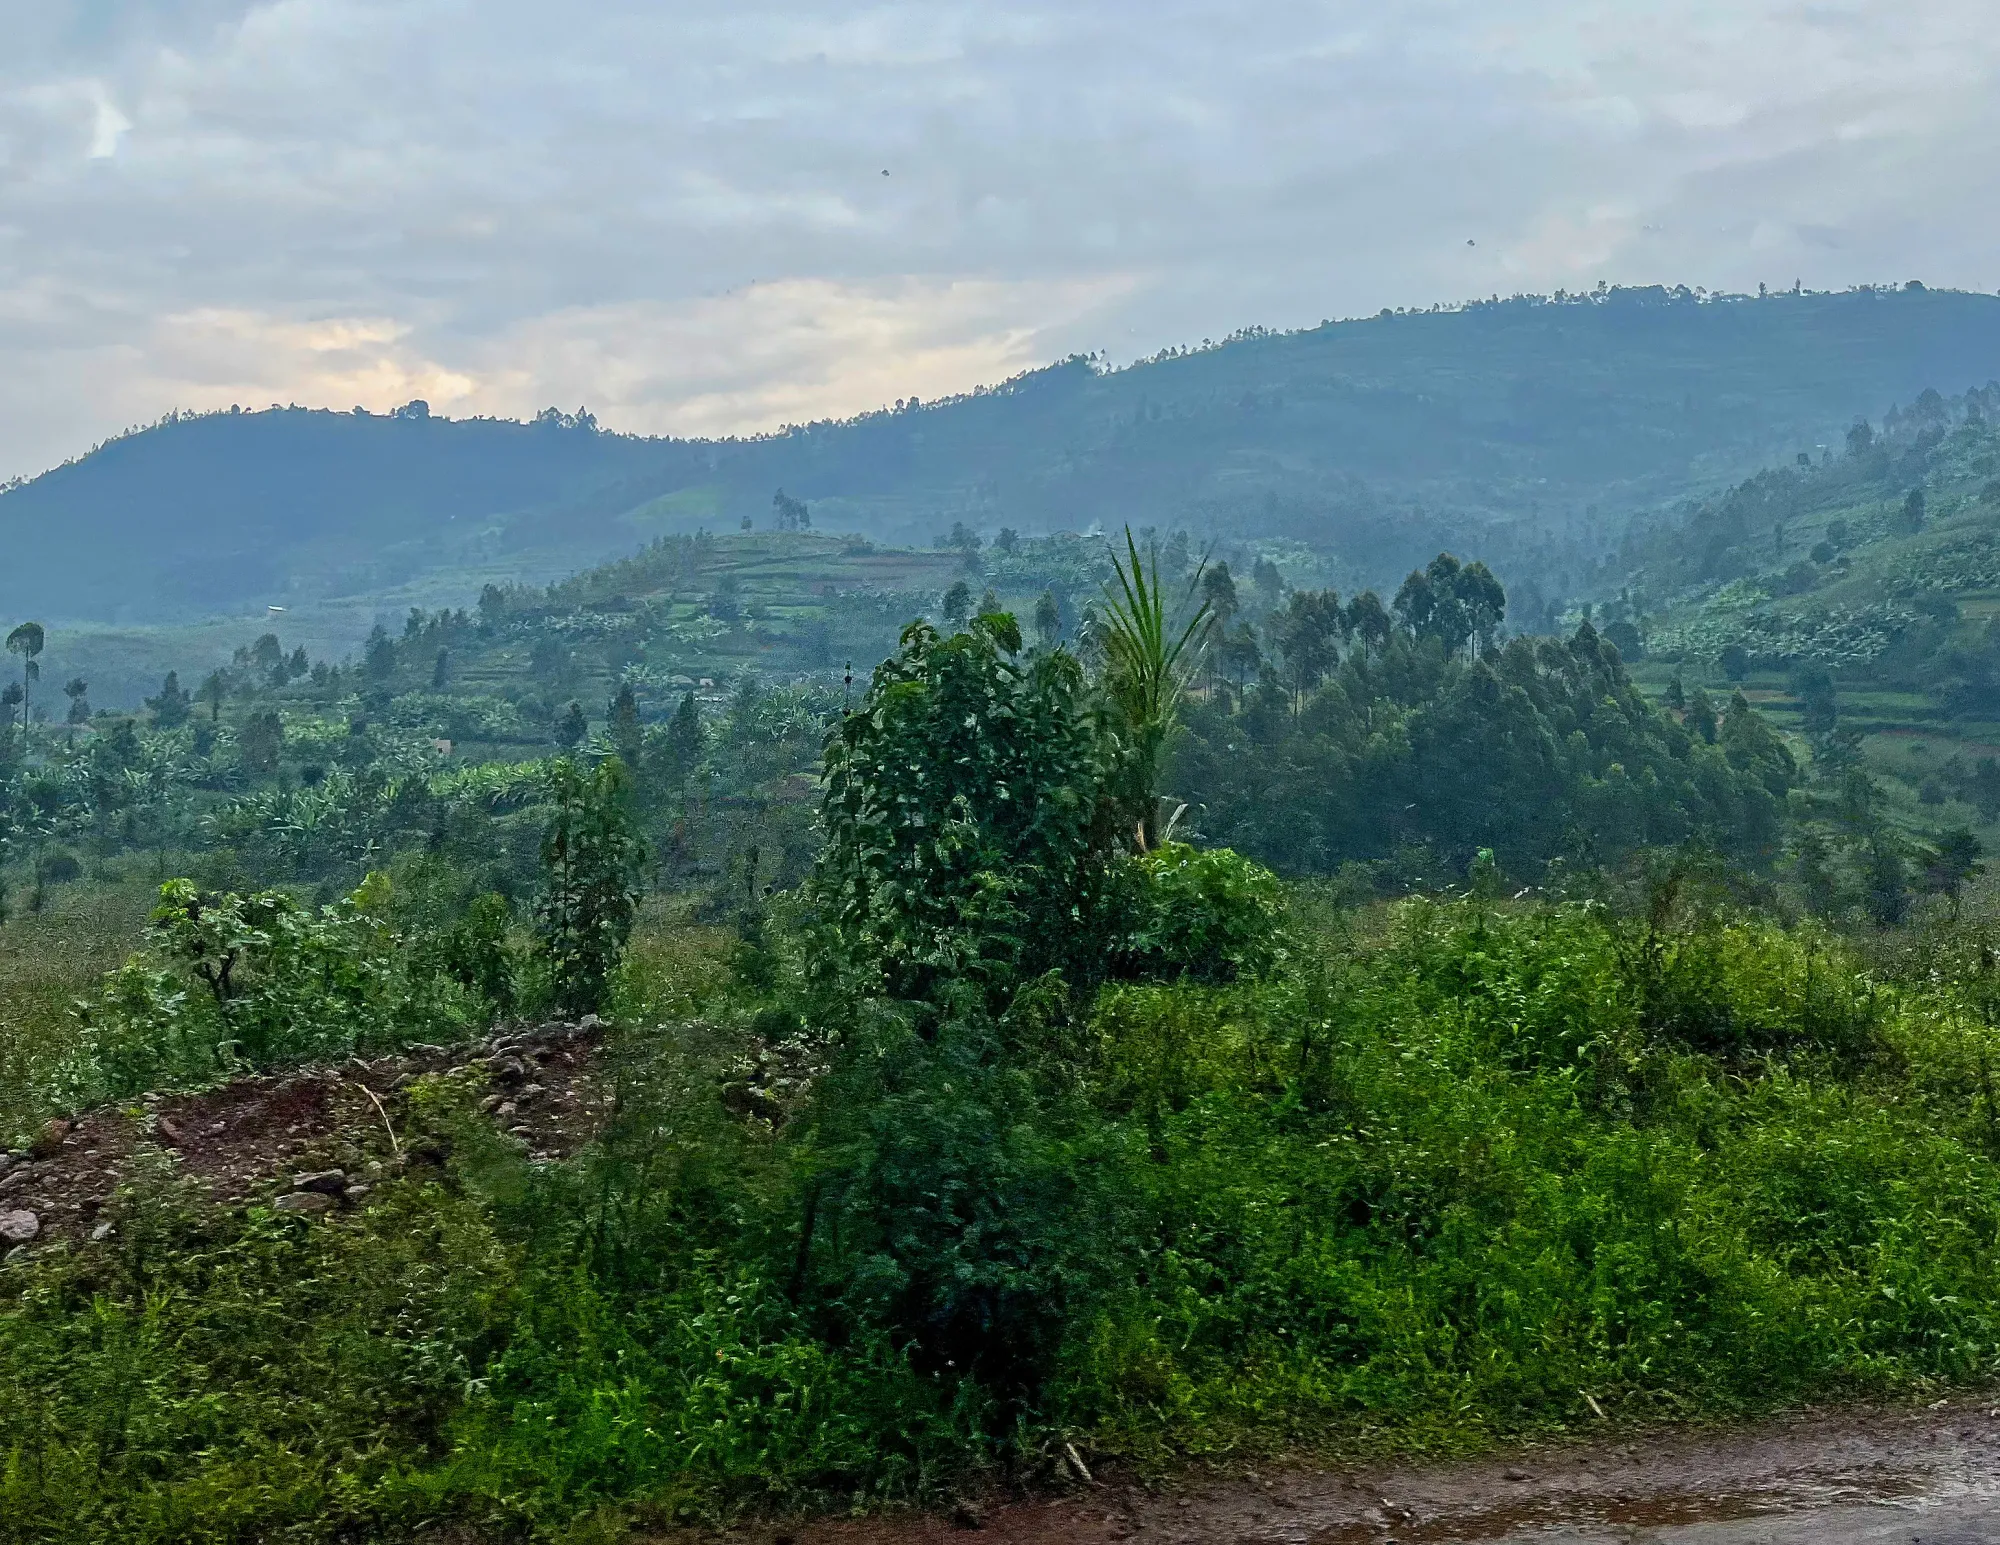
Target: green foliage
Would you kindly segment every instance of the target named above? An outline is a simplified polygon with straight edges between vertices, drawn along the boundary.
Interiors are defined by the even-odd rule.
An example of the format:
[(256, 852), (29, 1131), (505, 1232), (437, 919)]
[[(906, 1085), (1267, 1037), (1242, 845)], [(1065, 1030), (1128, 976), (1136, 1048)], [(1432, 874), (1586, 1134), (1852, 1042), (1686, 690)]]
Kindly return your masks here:
[(543, 839), (544, 886), (536, 904), (536, 933), (558, 1007), (575, 1017), (602, 1008), (608, 988), (629, 937), (637, 905), (639, 872), (645, 848), (633, 829), (628, 803), (629, 779), (621, 763), (612, 757), (587, 773), (566, 757), (555, 762), (549, 774), (553, 812)]
[(1124, 818), (1134, 831), (1136, 846), (1143, 851), (1160, 841), (1162, 824), (1156, 808), (1168, 739), (1178, 721), (1181, 700), (1199, 665), (1211, 614), (1207, 600), (1195, 600), (1201, 575), (1198, 571), (1178, 609), (1167, 598), (1155, 553), (1143, 561), (1129, 526), (1125, 529), (1125, 559), (1113, 558), (1117, 590), (1109, 595), (1103, 636), (1105, 696), (1114, 709), (1120, 738), (1117, 780)]
[(1173, 776), (1202, 834), (1293, 872), (1331, 874), (1347, 862), (1372, 861), (1403, 883), (1432, 883), (1462, 874), (1480, 848), (1492, 848), (1503, 872), (1530, 875), (1553, 860), (1613, 865), (1640, 847), (1677, 844), (1699, 835), (1742, 858), (1759, 862), (1775, 855), (1781, 835), (1782, 798), (1798, 777), (1792, 755), (1744, 703), (1721, 722), (1699, 687), (1692, 693), (1684, 726), (1645, 700), (1614, 650), (1586, 623), (1568, 641), (1515, 639), (1474, 661), (1447, 656), (1439, 643), (1396, 630), (1378, 646), (1351, 649), (1329, 681), (1295, 708), (1290, 694), (1257, 693), (1240, 710), (1218, 701), (1192, 706)]
[(1270, 872), (1226, 849), (1202, 851), (1177, 842), (1127, 860), (1120, 870), (1122, 926), (1114, 948), (1115, 971), (1122, 976), (1218, 983), (1261, 977), (1277, 960), (1282, 904), (1278, 881)]
[(1019, 659), (1020, 637), (1010, 616), (986, 616), (949, 638), (918, 621), (905, 630), (897, 656), (877, 668), (864, 703), (843, 718), (827, 745), (823, 815), (825, 844), (808, 888), (810, 903), (837, 940), (838, 958), (895, 998), (927, 998), (964, 983), (1003, 997), (1017, 983), (1064, 962), (1087, 968), (1110, 843), (1104, 809), (1105, 762), (1079, 665), (1061, 649)]
[(479, 960), (475, 945), (448, 934), (442, 951), (391, 928), (383, 918), (390, 892), (386, 877), (375, 876), (354, 895), (314, 910), (282, 892), (208, 895), (184, 879), (166, 883), (151, 921), (151, 948), (108, 977), (100, 993), (78, 1006), (83, 1030), (48, 1091), (65, 1105), (79, 1106), (155, 1088), (198, 1086), (239, 1068), (310, 1057), (339, 1058), (356, 1050), (452, 1036), (487, 1020), (493, 982), (476, 968), (452, 969), (468, 957)]

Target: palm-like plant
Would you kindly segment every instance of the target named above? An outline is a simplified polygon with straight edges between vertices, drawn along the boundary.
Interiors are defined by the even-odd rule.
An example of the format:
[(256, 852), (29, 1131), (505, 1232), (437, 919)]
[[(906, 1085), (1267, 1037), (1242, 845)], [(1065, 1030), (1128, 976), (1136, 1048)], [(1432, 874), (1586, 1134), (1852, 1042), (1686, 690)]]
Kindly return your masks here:
[(1169, 606), (1154, 554), (1142, 559), (1129, 526), (1124, 529), (1126, 556), (1112, 555), (1116, 587), (1107, 586), (1102, 640), (1106, 694), (1119, 722), (1124, 742), (1122, 795), (1137, 847), (1145, 852), (1160, 840), (1159, 785), (1167, 742), (1188, 685), (1198, 671), (1212, 611), (1206, 600), (1195, 605), (1184, 624), (1176, 628), (1174, 618), (1196, 598), (1205, 565), (1198, 567), (1179, 605)]
[(6, 637), (5, 646), (9, 652), (23, 655), (22, 707), (21, 711), (24, 743), (29, 722), (32, 683), (39, 677), (39, 666), (37, 658), (43, 651), (45, 643), (45, 630), (39, 622), (29, 621), (16, 626)]

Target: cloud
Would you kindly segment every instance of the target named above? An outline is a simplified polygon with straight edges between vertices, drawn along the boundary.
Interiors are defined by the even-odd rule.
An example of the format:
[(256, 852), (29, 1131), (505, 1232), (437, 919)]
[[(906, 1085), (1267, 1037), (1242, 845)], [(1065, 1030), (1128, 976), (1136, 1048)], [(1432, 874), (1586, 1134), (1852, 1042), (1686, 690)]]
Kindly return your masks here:
[(2000, 282), (1987, 146), (2000, 126), (2000, 38), (1983, 3), (1870, 0), (1410, 0), (1393, 8), (1342, 0), (967, 3), (617, 0), (566, 10), (503, 0), (134, 0), (117, 6), (28, 8), (0, 71), (0, 474), (37, 470), (136, 418), (232, 398), (383, 406), (402, 393), (459, 413), (587, 403), (614, 427), (724, 433), (959, 389), (1075, 349), (1131, 356), (1174, 341), (1491, 292), (1658, 279), (1733, 288), (1911, 278), (1989, 289)]

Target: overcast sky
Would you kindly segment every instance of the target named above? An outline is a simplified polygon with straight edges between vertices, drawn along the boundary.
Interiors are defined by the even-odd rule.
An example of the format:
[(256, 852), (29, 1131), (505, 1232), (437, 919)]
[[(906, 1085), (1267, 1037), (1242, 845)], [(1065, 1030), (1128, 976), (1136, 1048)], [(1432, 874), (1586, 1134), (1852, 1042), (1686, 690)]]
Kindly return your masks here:
[(37, 471), (166, 408), (285, 402), (384, 409), (417, 395), (455, 416), (589, 405), (608, 428), (687, 433), (735, 432), (959, 390), (1077, 350), (1124, 360), (1173, 342), (1490, 293), (1658, 280), (1727, 288), (1904, 280), (2000, 288), (2000, 34), (1991, 0), (1631, 0), (1594, 4), (1525, 0), (1230, 0), (939, 0), (876, 6), (725, 0), (278, 0), (0, 0), (0, 477)]

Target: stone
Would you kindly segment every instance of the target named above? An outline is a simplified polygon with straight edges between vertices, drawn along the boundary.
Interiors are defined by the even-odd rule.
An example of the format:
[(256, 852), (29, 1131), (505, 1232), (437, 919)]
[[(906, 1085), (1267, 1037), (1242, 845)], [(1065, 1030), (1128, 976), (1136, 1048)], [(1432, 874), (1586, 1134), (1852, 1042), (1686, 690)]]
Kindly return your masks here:
[(490, 1057), (486, 1064), (488, 1072), (496, 1079), (508, 1082), (518, 1082), (526, 1078), (528, 1071), (520, 1058), (510, 1055)]
[(0, 1211), (0, 1244), (13, 1245), (24, 1245), (37, 1238), (41, 1230), (40, 1220), (34, 1212), (25, 1210)]
[(99, 1223), (93, 1228), (89, 1237), (92, 1241), (101, 1243), (110, 1239), (115, 1234), (115, 1225), (108, 1220)]
[(523, 1124), (514, 1126), (508, 1129), (510, 1135), (521, 1138), (533, 1136), (533, 1127)]
[(272, 1205), (275, 1212), (293, 1214), (318, 1214), (333, 1207), (333, 1198), (325, 1193), (316, 1191), (299, 1191), (277, 1198)]
[(537, 1098), (546, 1092), (545, 1087), (538, 1083), (528, 1083), (515, 1093), (514, 1099), (518, 1105), (523, 1105)]
[(54, 1118), (45, 1123), (33, 1144), (32, 1151), (36, 1157), (47, 1158), (56, 1152), (73, 1129), (73, 1123), (59, 1118)]
[(324, 1171), (299, 1174), (293, 1177), (293, 1187), (295, 1192), (311, 1192), (334, 1196), (340, 1195), (346, 1189), (347, 1177), (341, 1169), (330, 1169)]
[(342, 1194), (346, 1202), (351, 1205), (358, 1205), (370, 1195), (373, 1187), (364, 1183), (357, 1183), (347, 1187)]
[(953, 1507), (951, 1520), (954, 1527), (963, 1530), (980, 1530), (984, 1528), (985, 1520), (984, 1510), (977, 1501), (969, 1499), (960, 1499)]
[(496, 1093), (486, 1097), (481, 1101), (480, 1108), (483, 1113), (492, 1114), (504, 1103), (504, 1096)]

